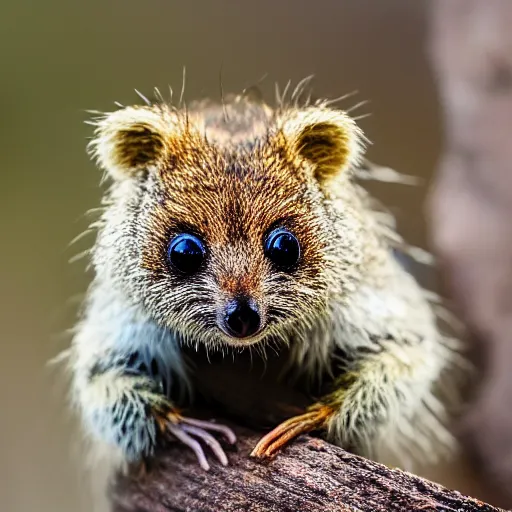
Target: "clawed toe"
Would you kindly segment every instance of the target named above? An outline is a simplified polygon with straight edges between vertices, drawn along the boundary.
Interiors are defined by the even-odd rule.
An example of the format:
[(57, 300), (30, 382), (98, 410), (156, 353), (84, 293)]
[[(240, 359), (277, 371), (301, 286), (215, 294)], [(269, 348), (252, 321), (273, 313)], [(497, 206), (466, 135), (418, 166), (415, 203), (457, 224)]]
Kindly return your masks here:
[(232, 430), (226, 426), (217, 424), (209, 421), (199, 420), (191, 418), (181, 417), (178, 420), (174, 417), (166, 423), (166, 430), (182, 443), (187, 446), (194, 452), (199, 463), (202, 468), (207, 471), (210, 467), (201, 442), (207, 445), (222, 465), (226, 466), (228, 463), (227, 455), (219, 442), (208, 430), (222, 434), (228, 443), (233, 444), (236, 442), (236, 436)]
[(182, 418), (182, 423), (203, 429), (221, 433), (230, 444), (236, 444), (236, 436), (232, 429), (224, 425), (218, 424), (211, 421), (200, 420), (192, 418)]
[(319, 406), (312, 409), (308, 412), (299, 416), (293, 417), (279, 425), (261, 439), (249, 456), (259, 458), (265, 458), (273, 456), (291, 440), (299, 435), (307, 433), (317, 429), (323, 427), (332, 413), (331, 409), (325, 406)]

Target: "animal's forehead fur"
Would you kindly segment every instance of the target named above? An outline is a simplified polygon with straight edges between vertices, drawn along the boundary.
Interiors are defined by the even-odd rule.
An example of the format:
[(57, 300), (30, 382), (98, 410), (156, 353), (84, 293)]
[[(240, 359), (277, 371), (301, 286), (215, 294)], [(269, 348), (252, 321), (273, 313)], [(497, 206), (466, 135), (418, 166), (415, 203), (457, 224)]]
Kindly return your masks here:
[(160, 169), (155, 185), (158, 192), (147, 191), (151, 210), (144, 252), (144, 267), (165, 273), (163, 254), (171, 238), (182, 232), (193, 232), (203, 238), (211, 252), (211, 261), (219, 280), (243, 272), (247, 287), (253, 293), (266, 273), (267, 264), (263, 252), (264, 237), (273, 227), (282, 226), (291, 230), (299, 240), (302, 255), (301, 276), (312, 280), (323, 265), (323, 252), (330, 227), (323, 210), (323, 198), (314, 179), (301, 162), (291, 158), (278, 138), (266, 134), (246, 139), (239, 144), (221, 144), (207, 140), (202, 134), (187, 133), (177, 143), (174, 154), (167, 165)]
[(297, 219), (311, 216), (314, 192), (304, 172), (296, 162), (291, 161), (275, 140), (263, 137), (249, 140), (237, 145), (220, 146), (205, 139), (201, 142), (189, 140), (184, 143), (194, 145), (185, 149), (182, 154), (177, 153), (168, 166), (160, 171), (163, 200), (160, 204), (174, 224), (194, 227), (213, 243), (225, 243), (254, 237), (258, 238), (275, 223), (297, 224)]
[[(101, 128), (96, 150), (105, 167), (110, 163), (118, 166), (116, 176), (123, 180), (123, 166), (131, 162), (132, 167), (124, 168), (129, 176), (138, 173), (141, 180), (147, 179), (137, 196), (144, 198), (137, 224), (141, 242), (143, 266), (162, 275), (166, 275), (165, 252), (172, 237), (182, 232), (192, 232), (202, 237), (210, 250), (210, 261), (217, 277), (245, 269), (254, 275), (264, 276), (269, 272), (262, 248), (266, 232), (280, 225), (291, 230), (298, 239), (301, 247), (301, 258), (296, 275), (310, 278), (326, 265), (328, 249), (337, 233), (327, 212), (329, 208), (322, 176), (316, 172), (320, 164), (327, 169), (335, 164), (336, 171), (341, 164), (336, 159), (347, 150), (345, 136), (353, 128), (344, 116), (318, 107), (303, 111), (273, 110), (262, 104), (257, 105), (241, 101), (220, 106), (200, 103), (195, 110), (179, 112), (163, 106), (130, 110), (120, 113), (119, 121), (115, 113)], [(136, 150), (153, 164), (144, 174), (132, 150)], [(301, 152), (305, 143), (318, 148), (317, 152)], [(303, 135), (312, 125), (315, 129)]]

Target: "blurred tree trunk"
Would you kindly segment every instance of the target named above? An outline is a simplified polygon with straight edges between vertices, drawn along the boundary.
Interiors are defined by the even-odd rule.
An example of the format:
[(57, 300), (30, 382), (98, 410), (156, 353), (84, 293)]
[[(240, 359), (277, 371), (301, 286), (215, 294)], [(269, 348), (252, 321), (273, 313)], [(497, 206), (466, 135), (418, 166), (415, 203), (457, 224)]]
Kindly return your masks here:
[(469, 326), (475, 340), (477, 359), (481, 364), (483, 382), (462, 426), (464, 438), (488, 479), (512, 497), (512, 173), (512, 0), (438, 0), (433, 3), (430, 46), (432, 63), (435, 72), (444, 110), (445, 146), (429, 203), (433, 244), (442, 261), (450, 292)]

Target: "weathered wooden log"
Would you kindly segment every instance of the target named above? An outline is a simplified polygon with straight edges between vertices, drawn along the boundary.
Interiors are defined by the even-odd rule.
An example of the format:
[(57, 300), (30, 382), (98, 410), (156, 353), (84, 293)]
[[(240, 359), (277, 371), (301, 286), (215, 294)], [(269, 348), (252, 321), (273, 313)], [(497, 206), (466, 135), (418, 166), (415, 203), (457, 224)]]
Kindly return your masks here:
[(259, 438), (259, 434), (245, 428), (235, 427), (239, 440), (236, 451), (228, 452), (231, 465), (224, 467), (213, 462), (210, 471), (206, 472), (200, 468), (193, 454), (181, 446), (170, 446), (160, 454), (142, 478), (136, 470), (118, 479), (111, 493), (114, 512), (239, 512), (243, 511), (266, 512), (335, 512), (354, 511), (369, 512), (392, 511), (409, 512), (418, 511), (497, 512), (499, 509), (400, 470), (390, 468), (349, 453), (322, 440), (308, 436), (301, 436), (274, 459), (262, 462), (248, 456)]

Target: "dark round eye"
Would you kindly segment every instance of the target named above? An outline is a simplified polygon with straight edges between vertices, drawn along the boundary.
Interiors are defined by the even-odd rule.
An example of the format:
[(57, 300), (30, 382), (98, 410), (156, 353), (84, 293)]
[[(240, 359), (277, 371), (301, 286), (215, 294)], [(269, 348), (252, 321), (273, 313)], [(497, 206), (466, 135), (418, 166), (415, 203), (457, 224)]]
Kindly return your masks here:
[(205, 253), (204, 243), (197, 237), (193, 235), (184, 233), (176, 236), (170, 242), (167, 253), (167, 259), (170, 265), (179, 271), (186, 274), (191, 274), (197, 271), (200, 267), (204, 259)]
[(278, 228), (271, 232), (266, 238), (264, 248), (265, 255), (279, 268), (285, 270), (293, 268), (298, 262), (300, 255), (300, 246), (298, 240), (291, 232), (283, 228)]

